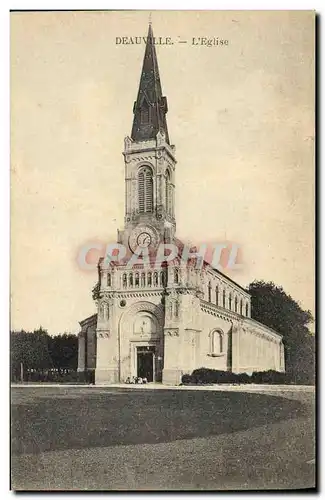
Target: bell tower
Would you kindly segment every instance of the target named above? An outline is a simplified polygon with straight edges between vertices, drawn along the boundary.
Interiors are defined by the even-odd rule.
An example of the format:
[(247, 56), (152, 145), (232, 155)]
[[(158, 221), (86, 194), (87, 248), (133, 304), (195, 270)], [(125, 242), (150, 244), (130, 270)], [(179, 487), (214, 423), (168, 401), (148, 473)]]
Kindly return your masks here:
[(175, 214), (175, 147), (170, 142), (166, 118), (167, 110), (167, 98), (163, 97), (152, 27), (149, 23), (148, 34), (138, 92), (133, 108), (133, 120), (131, 136), (124, 139), (125, 181), (125, 207), (124, 230), (118, 233), (118, 242), (127, 245), (132, 251), (136, 243), (144, 246), (156, 244), (160, 241), (173, 242), (176, 227)]

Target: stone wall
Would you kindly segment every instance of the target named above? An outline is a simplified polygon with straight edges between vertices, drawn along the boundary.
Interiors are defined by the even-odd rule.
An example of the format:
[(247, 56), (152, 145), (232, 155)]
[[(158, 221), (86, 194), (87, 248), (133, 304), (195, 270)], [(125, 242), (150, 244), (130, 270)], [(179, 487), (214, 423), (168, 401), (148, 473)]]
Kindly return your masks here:
[(233, 363), (232, 370), (237, 373), (244, 372), (250, 374), (255, 371), (265, 371), (269, 370), (284, 371), (284, 359), (282, 359), (283, 349), (282, 338), (270, 329), (265, 326), (250, 319), (246, 319), (236, 324), (233, 329), (232, 342), (233, 347), (232, 358)]
[(96, 314), (80, 322), (81, 330), (78, 336), (78, 371), (83, 372), (89, 370), (94, 370), (96, 366), (97, 342), (96, 338), (97, 318), (97, 314)]
[[(163, 340), (164, 310), (162, 304), (162, 292), (158, 291), (154, 292), (126, 294), (108, 299), (109, 307), (109, 317), (99, 319), (97, 331), (97, 358), (96, 383), (111, 383), (121, 381), (125, 381), (127, 377), (136, 376), (136, 368), (135, 359), (137, 346), (155, 346), (157, 355), (156, 377), (161, 379), (163, 356)], [(155, 331), (148, 333), (135, 330), (137, 314), (147, 312), (147, 321), (151, 320)]]

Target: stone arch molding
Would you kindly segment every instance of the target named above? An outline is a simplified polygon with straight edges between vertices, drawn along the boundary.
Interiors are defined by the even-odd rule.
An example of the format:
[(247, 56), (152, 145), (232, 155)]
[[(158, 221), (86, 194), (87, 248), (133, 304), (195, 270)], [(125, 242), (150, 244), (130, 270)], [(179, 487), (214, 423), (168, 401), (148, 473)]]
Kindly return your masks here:
[(131, 332), (132, 327), (135, 317), (139, 313), (148, 313), (154, 316), (157, 320), (159, 330), (162, 331), (164, 324), (164, 313), (162, 305), (156, 305), (150, 302), (146, 301), (140, 301), (130, 306), (123, 314), (120, 319), (119, 327), (121, 332), (124, 330)]

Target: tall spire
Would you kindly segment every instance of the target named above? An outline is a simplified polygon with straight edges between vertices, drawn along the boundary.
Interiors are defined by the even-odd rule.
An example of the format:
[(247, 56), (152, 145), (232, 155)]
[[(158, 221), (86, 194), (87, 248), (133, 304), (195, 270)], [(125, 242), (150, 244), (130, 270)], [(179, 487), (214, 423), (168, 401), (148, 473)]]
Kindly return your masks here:
[(133, 108), (134, 116), (131, 137), (134, 141), (144, 141), (154, 139), (159, 131), (165, 133), (166, 142), (169, 143), (169, 138), (166, 119), (166, 114), (168, 110), (166, 97), (162, 97), (162, 91), (160, 79), (156, 52), (154, 42), (152, 26), (150, 20), (149, 25), (148, 34), (139, 87), (137, 98)]

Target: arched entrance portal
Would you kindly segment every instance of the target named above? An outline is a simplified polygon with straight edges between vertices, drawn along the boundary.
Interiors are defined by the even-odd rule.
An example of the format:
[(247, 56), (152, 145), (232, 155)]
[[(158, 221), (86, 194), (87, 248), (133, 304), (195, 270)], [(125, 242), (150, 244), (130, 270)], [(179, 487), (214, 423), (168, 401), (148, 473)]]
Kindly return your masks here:
[[(163, 333), (164, 315), (161, 305), (156, 305), (152, 303), (143, 301), (132, 305), (125, 313), (121, 321), (120, 326), (121, 370), (121, 381), (125, 381), (127, 377), (138, 377), (147, 378), (148, 382), (162, 381), (163, 357)], [(128, 351), (129, 355), (127, 364), (124, 354)]]
[(156, 362), (156, 357), (157, 355), (155, 346), (147, 346), (143, 347), (138, 345), (137, 350), (137, 366), (136, 373), (137, 371), (137, 376), (142, 378), (146, 378), (148, 382), (155, 382), (156, 376), (156, 372), (155, 368)]
[(142, 311), (137, 313), (134, 320), (134, 327), (133, 331), (135, 339), (142, 339), (142, 341), (133, 340), (136, 351), (136, 357), (135, 361), (136, 367), (136, 377), (146, 378), (150, 382), (156, 381), (157, 374), (156, 371), (156, 367), (158, 354), (157, 343), (155, 340), (157, 340), (158, 327), (156, 318), (153, 314), (146, 311)]

